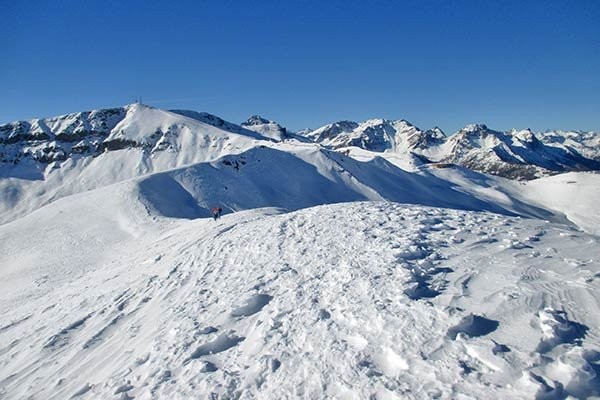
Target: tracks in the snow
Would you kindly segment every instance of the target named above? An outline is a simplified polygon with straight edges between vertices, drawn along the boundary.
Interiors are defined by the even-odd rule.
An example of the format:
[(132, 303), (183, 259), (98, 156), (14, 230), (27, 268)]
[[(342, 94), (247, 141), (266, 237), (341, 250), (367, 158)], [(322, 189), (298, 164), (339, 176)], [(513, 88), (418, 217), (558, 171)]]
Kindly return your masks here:
[[(598, 342), (593, 316), (579, 306), (596, 302), (593, 291), (600, 280), (590, 271), (595, 261), (564, 250), (563, 243), (545, 243), (557, 233), (516, 219), (487, 214), (380, 203), (323, 206), (289, 214), (214, 221), (189, 221), (158, 243), (149, 243), (141, 253), (109, 265), (107, 271), (74, 283), (72, 289), (40, 308), (49, 324), (0, 350), (0, 357), (10, 367), (12, 375), (0, 383), (9, 393), (34, 382), (41, 397), (116, 397), (163, 398), (203, 396), (232, 397), (319, 397), (349, 393), (361, 397), (395, 395), (450, 398), (465, 393), (481, 396), (494, 388), (509, 397), (521, 386), (520, 375), (528, 375), (535, 392), (579, 396), (592, 394), (596, 381), (584, 372), (596, 370), (600, 357), (586, 346), (586, 341)], [(28, 327), (38, 314), (27, 313), (0, 328), (0, 335)], [(560, 385), (552, 372), (564, 368), (573, 372), (569, 382)], [(21, 364), (11, 363), (27, 350), (28, 345), (37, 352)], [(564, 238), (579, 246), (576, 233)], [(94, 371), (82, 379), (80, 371)], [(83, 294), (73, 289), (87, 286)]]

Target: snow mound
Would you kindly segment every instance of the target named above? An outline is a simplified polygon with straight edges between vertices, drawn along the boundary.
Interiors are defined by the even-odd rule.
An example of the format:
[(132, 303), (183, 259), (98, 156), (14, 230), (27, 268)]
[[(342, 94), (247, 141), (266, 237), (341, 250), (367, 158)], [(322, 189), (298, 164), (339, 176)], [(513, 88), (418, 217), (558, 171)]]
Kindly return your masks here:
[(563, 343), (578, 343), (585, 335), (589, 328), (581, 324), (569, 320), (564, 311), (559, 311), (548, 308), (539, 312), (540, 323), (543, 334), (542, 339), (538, 346), (537, 351), (545, 353), (551, 350), (556, 346)]
[(567, 218), (585, 230), (596, 235), (600, 235), (600, 205), (596, 199), (600, 199), (600, 174), (579, 172), (563, 174), (557, 176), (538, 179), (528, 182), (523, 191), (524, 201), (537, 203), (546, 208), (557, 210), (565, 214)]

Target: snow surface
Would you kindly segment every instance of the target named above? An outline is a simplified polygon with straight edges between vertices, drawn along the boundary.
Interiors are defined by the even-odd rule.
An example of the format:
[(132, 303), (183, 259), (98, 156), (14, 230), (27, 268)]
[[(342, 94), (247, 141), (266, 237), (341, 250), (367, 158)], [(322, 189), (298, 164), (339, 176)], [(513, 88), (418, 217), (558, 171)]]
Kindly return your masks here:
[[(1, 228), (2, 242), (10, 254), (11, 268), (2, 270), (0, 393), (7, 398), (201, 398), (205, 397), (240, 398), (554, 398), (598, 396), (600, 317), (598, 311), (600, 239), (561, 225), (493, 214), (381, 202), (363, 202), (321, 206), (283, 214), (275, 209), (259, 209), (227, 215), (217, 222), (207, 219), (170, 219), (142, 212), (136, 192), (122, 185), (59, 200), (43, 210)], [(123, 212), (76, 238), (71, 221), (87, 222), (91, 200), (109, 198), (121, 192)], [(28, 257), (34, 242), (42, 249), (51, 248), (53, 240), (61, 240), (61, 251), (47, 253), (42, 266), (37, 257)], [(42, 216), (56, 222), (54, 227), (27, 235)], [(66, 221), (56, 215), (72, 210)]]
[(596, 235), (600, 235), (600, 208), (599, 204), (600, 196), (600, 174), (586, 173), (567, 173), (547, 178), (535, 180), (528, 182), (526, 186), (525, 196), (549, 208), (558, 209), (562, 211), (566, 216), (570, 220), (583, 229)]
[[(11, 125), (1, 131), (4, 149), (13, 150), (20, 135), (86, 135), (88, 142), (128, 144), (93, 153), (69, 153), (73, 142), (61, 142), (68, 157), (45, 164), (26, 157), (17, 164), (0, 163), (0, 399), (186, 399), (190, 398), (487, 399), (555, 399), (600, 397), (600, 230), (600, 174), (580, 172), (519, 182), (444, 163), (433, 164), (412, 150), (423, 144), (439, 148), (454, 143), (435, 128), (426, 134), (404, 121), (370, 120), (360, 124), (345, 121), (311, 132), (333, 140), (344, 135), (335, 151), (293, 135), (268, 137), (206, 113), (183, 111), (169, 112), (134, 104), (121, 109), (84, 113)], [(465, 139), (483, 148), (507, 144), (476, 124), (465, 131)], [(565, 134), (540, 138), (550, 147), (581, 140), (592, 151), (594, 136)], [(528, 130), (511, 132), (511, 148), (532, 146), (536, 137)], [(255, 116), (246, 123), (259, 131), (273, 122)], [(225, 216), (213, 222), (209, 209), (221, 205)], [(41, 144), (36, 140), (26, 139), (25, 151)]]

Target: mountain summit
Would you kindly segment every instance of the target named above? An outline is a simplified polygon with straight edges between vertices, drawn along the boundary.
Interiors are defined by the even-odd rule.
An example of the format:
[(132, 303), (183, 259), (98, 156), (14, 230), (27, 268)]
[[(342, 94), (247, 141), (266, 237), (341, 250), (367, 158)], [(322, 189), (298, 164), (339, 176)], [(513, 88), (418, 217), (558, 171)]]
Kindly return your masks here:
[(264, 136), (277, 141), (281, 141), (286, 139), (290, 137), (288, 133), (287, 129), (275, 122), (264, 118), (258, 115), (253, 115), (240, 125), (247, 129), (257, 132)]

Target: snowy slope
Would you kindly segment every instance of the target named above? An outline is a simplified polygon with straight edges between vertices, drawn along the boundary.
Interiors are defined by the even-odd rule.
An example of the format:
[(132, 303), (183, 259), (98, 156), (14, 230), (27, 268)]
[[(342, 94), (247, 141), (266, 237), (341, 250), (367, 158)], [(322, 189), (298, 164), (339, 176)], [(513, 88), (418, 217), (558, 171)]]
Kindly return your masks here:
[[(82, 204), (109, 198), (114, 190), (127, 194), (126, 183), (63, 199), (18, 221), (0, 227), (0, 235), (18, 236), (6, 246), (15, 265), (8, 271), (2, 262), (0, 316), (0, 394), (5, 398), (84, 399), (107, 398), (343, 398), (347, 399), (430, 398), (583, 398), (599, 394), (600, 320), (598, 315), (600, 275), (598, 238), (545, 222), (481, 213), (380, 202), (355, 203), (321, 206), (283, 215), (267, 208), (226, 215), (220, 221), (165, 219), (156, 214), (136, 220), (146, 229), (106, 241), (92, 239), (115, 231), (101, 224), (81, 248), (82, 239), (65, 240), (64, 251), (47, 253), (46, 268), (32, 268), (36, 260), (27, 258), (28, 248), (18, 246), (29, 225), (42, 216), (55, 225), (55, 237), (67, 237), (73, 228), (59, 211), (76, 210), (68, 219), (91, 218)], [(76, 248), (84, 249), (91, 266), (85, 269), (67, 255)], [(19, 281), (36, 282), (23, 292), (5, 291)], [(136, 209), (137, 199), (124, 194), (127, 207)], [(131, 227), (129, 212), (115, 219)]]
[[(530, 205), (534, 209), (543, 209), (555, 215), (549, 219), (567, 224), (572, 223), (580, 229), (592, 234), (598, 234), (600, 207), (598, 200), (600, 196), (600, 174), (591, 172), (576, 172), (541, 178), (527, 182), (517, 181), (481, 173), (458, 167), (441, 168), (434, 166), (427, 165), (422, 168), (439, 178), (447, 182), (457, 190), (488, 202), (497, 204), (507, 209), (514, 209), (514, 202)], [(534, 214), (528, 214), (532, 216), (548, 220), (548, 215)], [(559, 220), (558, 215), (564, 216), (564, 221)], [(516, 211), (521, 215), (528, 215), (524, 212)]]
[[(0, 226), (0, 241), (2, 248), (0, 255), (0, 266), (3, 282), (0, 291), (0, 300), (4, 306), (8, 298), (26, 298), (33, 293), (43, 296), (47, 294), (40, 288), (40, 282), (52, 283), (61, 277), (77, 276), (95, 270), (107, 259), (113, 260), (123, 254), (129, 254), (132, 245), (139, 237), (150, 238), (152, 232), (160, 228), (161, 223), (155, 223), (143, 201), (144, 195), (141, 195), (137, 182), (126, 182), (106, 188), (77, 194), (61, 199), (26, 216), (17, 220)], [(94, 251), (101, 248), (102, 252)]]
[(219, 117), (205, 112), (199, 112), (188, 110), (170, 110), (170, 112), (188, 117), (213, 126), (225, 131), (255, 137), (258, 139), (263, 139), (267, 138), (261, 135), (256, 135), (256, 131), (251, 129), (247, 129), (242, 126), (226, 121)]
[[(469, 191), (456, 186), (454, 181), (439, 177), (427, 170), (408, 172), (380, 157), (375, 157), (363, 162), (332, 151), (296, 144), (290, 144), (273, 147), (261, 146), (237, 155), (226, 156), (213, 162), (202, 163), (150, 176), (141, 180), (140, 184), (144, 192), (151, 193), (148, 204), (158, 210), (173, 209), (179, 214), (174, 215), (162, 211), (164, 215), (181, 217), (180, 210), (169, 205), (165, 208), (160, 202), (152, 206), (152, 198), (162, 199), (161, 192), (180, 193), (187, 199), (186, 203), (195, 205), (195, 210), (185, 217), (192, 218), (209, 216), (209, 210), (218, 204), (227, 212), (266, 207), (275, 207), (287, 210), (294, 210), (324, 204), (362, 200), (384, 200), (465, 210), (486, 210), (498, 213), (548, 219), (568, 223), (560, 210), (551, 210), (522, 200), (518, 194), (507, 191), (500, 196), (491, 196), (483, 191)], [(479, 187), (474, 182), (471, 186)]]
[[(214, 160), (223, 156), (242, 152), (269, 140), (252, 131), (240, 129), (238, 133), (225, 124), (221, 127), (196, 119), (138, 104), (134, 104), (118, 110), (124, 110), (104, 131), (87, 135), (79, 142), (57, 141), (59, 134), (43, 141), (22, 139), (13, 143), (0, 145), (5, 153), (10, 151), (20, 160), (16, 163), (0, 162), (0, 223), (11, 221), (59, 198), (144, 175), (205, 161)], [(45, 146), (59, 147), (66, 157), (47, 163), (33, 157), (32, 149)], [(72, 150), (83, 142), (90, 144), (86, 151), (79, 152)], [(82, 118), (79, 114), (63, 117), (68, 121)], [(90, 113), (89, 120), (94, 115), (103, 113), (99, 111)], [(117, 115), (105, 110), (104, 114)]]
[(540, 204), (549, 209), (560, 210), (570, 220), (586, 231), (600, 236), (600, 173), (569, 173), (551, 177), (539, 179), (528, 182), (524, 194), (529, 201)]
[[(321, 204), (363, 200), (384, 200), (465, 210), (484, 210), (510, 215), (518, 215), (568, 223), (565, 211), (560, 205), (546, 204), (533, 197), (524, 195), (520, 186), (512, 181), (496, 178), (459, 168), (435, 168), (416, 162), (406, 163), (404, 158), (396, 159), (391, 154), (384, 158), (377, 152), (352, 152), (349, 156), (308, 144), (294, 143), (278, 144), (263, 141), (264, 144), (236, 154), (225, 155), (216, 159), (175, 168), (176, 164), (158, 165), (147, 163), (144, 170), (139, 170), (139, 157), (145, 155), (132, 148), (109, 152), (86, 163), (72, 165), (52, 170), (44, 179), (34, 180), (12, 179), (0, 180), (0, 187), (4, 187), (5, 222), (13, 220), (61, 197), (129, 179), (137, 174), (146, 177), (131, 182), (139, 185), (147, 205), (168, 216), (190, 218), (207, 217), (211, 208), (218, 204), (227, 212), (264, 207), (276, 207), (288, 210), (295, 210)], [(571, 221), (578, 224), (594, 212), (594, 208), (583, 209), (582, 217)], [(581, 191), (594, 191), (594, 181), (585, 181), (580, 186)], [(163, 204), (163, 193), (169, 193), (168, 202)], [(583, 224), (584, 230), (592, 226)], [(157, 157), (154, 162), (162, 160)]]

